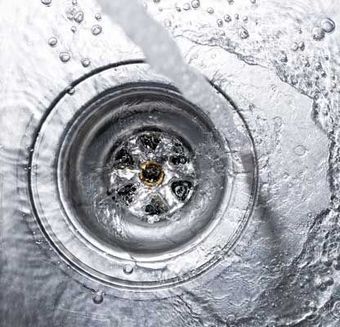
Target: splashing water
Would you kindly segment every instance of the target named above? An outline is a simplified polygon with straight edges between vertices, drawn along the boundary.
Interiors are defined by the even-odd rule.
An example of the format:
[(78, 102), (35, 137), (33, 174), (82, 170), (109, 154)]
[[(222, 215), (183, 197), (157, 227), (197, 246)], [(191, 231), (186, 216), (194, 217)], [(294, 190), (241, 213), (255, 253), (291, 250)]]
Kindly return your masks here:
[[(131, 40), (141, 47), (148, 63), (152, 66), (154, 70), (172, 80), (177, 87), (181, 90), (185, 97), (195, 104), (209, 109), (213, 112), (224, 110), (226, 105), (203, 76), (191, 67), (186, 64), (176, 43), (169, 34), (158, 22), (148, 15), (140, 2), (134, 0), (127, 2), (123, 0), (113, 1), (99, 0), (106, 14), (120, 24)], [(242, 135), (235, 125), (230, 106), (227, 110), (228, 119), (224, 121), (214, 121), (216, 126), (221, 127), (229, 133), (230, 137), (238, 136), (242, 141)], [(135, 17), (132, 21), (131, 17)]]
[[(340, 191), (339, 36), (340, 7), (335, 1), (279, 0), (182, 1), (162, 0), (146, 1), (144, 6), (136, 1), (100, 1), (105, 11), (93, 0), (65, 1), (42, 0), (30, 3), (20, 0), (1, 3), (0, 43), (4, 50), (0, 55), (0, 92), (1, 96), (0, 169), (0, 326), (46, 326), (47, 321), (56, 326), (184, 326), (317, 326), (338, 327), (340, 314), (340, 272), (339, 225)], [(27, 171), (36, 169), (27, 165), (34, 133), (49, 107), (65, 88), (71, 104), (77, 103), (79, 93), (96, 95), (107, 80), (83, 91), (73, 82), (91, 72), (113, 63), (140, 58), (140, 51), (125, 38), (117, 26), (110, 23), (111, 19), (119, 24), (130, 39), (139, 47), (154, 70), (170, 79), (190, 101), (216, 111), (229, 110), (202, 75), (218, 85), (235, 103), (248, 125), (256, 146), (260, 179), (259, 199), (246, 230), (232, 251), (226, 256), (218, 247), (213, 250), (224, 258), (220, 265), (195, 281), (170, 290), (163, 298), (159, 293), (151, 299), (140, 295), (135, 302), (133, 292), (118, 292), (103, 284), (81, 277), (54, 252), (39, 228), (27, 228), (35, 220), (27, 194)], [(132, 278), (140, 268), (137, 264), (126, 264), (121, 274)], [(236, 128), (230, 113), (229, 118), (216, 123), (233, 134)], [(50, 132), (52, 136), (70, 110), (53, 125)]]

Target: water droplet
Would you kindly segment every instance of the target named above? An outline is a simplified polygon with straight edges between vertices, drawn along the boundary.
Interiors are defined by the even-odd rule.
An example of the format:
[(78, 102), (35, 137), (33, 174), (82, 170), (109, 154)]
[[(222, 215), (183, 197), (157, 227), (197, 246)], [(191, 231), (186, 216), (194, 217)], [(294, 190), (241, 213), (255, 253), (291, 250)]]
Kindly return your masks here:
[(332, 311), (332, 312), (335, 317), (340, 318), (340, 301), (336, 301), (333, 306)]
[(249, 33), (246, 29), (242, 27), (241, 29), (240, 27), (239, 34), (240, 38), (243, 39), (247, 39), (249, 37)]
[(297, 51), (299, 48), (298, 43), (296, 42), (294, 42), (291, 47), (291, 48), (293, 51)]
[(222, 19), (218, 19), (217, 21), (217, 25), (218, 27), (222, 27), (223, 25), (223, 20)]
[(104, 299), (104, 295), (103, 293), (98, 291), (99, 292), (96, 292), (93, 296), (93, 302), (96, 304), (100, 304), (102, 303)]
[(325, 266), (330, 267), (332, 264), (332, 260), (330, 258), (323, 256), (321, 259), (321, 261)]
[(133, 265), (129, 264), (128, 264), (124, 266), (123, 270), (125, 274), (131, 274), (133, 271)]
[(230, 15), (229, 16), (228, 14), (224, 16), (224, 21), (228, 23), (231, 22), (232, 19)]
[(57, 42), (57, 38), (53, 37), (52, 37), (48, 40), (48, 44), (52, 47), (55, 47), (56, 46), (58, 41)]
[(306, 148), (302, 145), (299, 145), (294, 148), (294, 153), (299, 156), (303, 156), (306, 152)]
[(41, 0), (41, 3), (47, 6), (50, 6), (52, 2), (52, 0)]
[(239, 14), (236, 13), (234, 16), (234, 17), (237, 21), (239, 18)]
[(101, 15), (102, 14), (98, 13), (95, 15), (95, 19), (99, 21), (102, 19)]
[(91, 31), (93, 35), (99, 35), (102, 31), (102, 27), (99, 25), (94, 25), (93, 27), (92, 25)]
[(243, 17), (243, 22), (247, 23), (248, 21), (248, 17), (246, 16)]
[(192, 8), (195, 9), (199, 8), (200, 4), (200, 1), (198, 0), (193, 0), (191, 3)]
[(74, 21), (78, 23), (79, 24), (83, 21), (84, 17), (84, 15), (83, 11), (79, 11), (75, 14), (74, 19)]
[(76, 6), (77, 4), (77, 0), (72, 0), (72, 5)]
[(76, 12), (75, 8), (70, 8), (66, 10), (66, 16), (69, 20), (73, 20), (74, 18), (74, 16)]
[(69, 53), (70, 52), (61, 52), (59, 55), (60, 60), (64, 63), (65, 63), (69, 61), (71, 57)]
[(251, 0), (249, 1), (253, 4), (256, 4), (256, 0)]
[(72, 26), (71, 29), (71, 30), (74, 34), (77, 30), (77, 27), (76, 26)]
[(328, 277), (325, 278), (324, 282), (326, 286), (330, 286), (334, 284), (334, 280), (333, 278), (328, 276)]
[(305, 47), (305, 43), (302, 41), (298, 43), (298, 48), (302, 51), (304, 51)]
[(317, 62), (315, 65), (315, 69), (317, 70), (321, 70), (322, 69), (322, 65), (321, 62)]
[(207, 12), (210, 14), (213, 14), (214, 13), (214, 9), (212, 7), (208, 7), (210, 8), (207, 8)]
[(91, 61), (87, 58), (83, 58), (82, 60), (81, 58), (81, 63), (83, 66), (84, 67), (88, 67), (91, 63)]
[(329, 33), (333, 32), (335, 28), (335, 22), (329, 18), (327, 18), (321, 21), (321, 27), (324, 32)]
[(191, 9), (191, 8), (189, 3), (184, 3), (183, 7), (184, 11), (185, 9), (186, 11)]
[(325, 37), (325, 33), (323, 29), (319, 27), (314, 27), (312, 31), (312, 35), (314, 40), (320, 41), (321, 40)]
[(334, 264), (334, 269), (336, 270), (340, 270), (340, 260), (338, 259), (334, 261), (333, 266)]

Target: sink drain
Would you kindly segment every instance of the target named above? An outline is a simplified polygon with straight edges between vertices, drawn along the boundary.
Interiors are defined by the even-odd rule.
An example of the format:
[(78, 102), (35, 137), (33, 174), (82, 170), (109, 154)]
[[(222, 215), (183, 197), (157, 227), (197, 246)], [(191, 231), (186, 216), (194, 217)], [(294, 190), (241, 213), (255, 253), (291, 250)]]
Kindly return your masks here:
[[(115, 287), (145, 290), (173, 286), (191, 279), (212, 267), (236, 241), (250, 216), (256, 195), (256, 159), (252, 141), (244, 122), (225, 97), (225, 109), (210, 113), (204, 108), (199, 108), (184, 99), (169, 81), (153, 73), (146, 64), (131, 64), (120, 66), (95, 74), (76, 85), (72, 94), (67, 93), (54, 106), (42, 124), (35, 142), (31, 160), (32, 169), (29, 173), (31, 198), (38, 222), (53, 245), (68, 263), (83, 274)], [(239, 130), (246, 136), (241, 146), (237, 139), (226, 139), (227, 134), (218, 123), (228, 116), (224, 112), (231, 110)]]
[(194, 187), (196, 180), (196, 169), (195, 160), (192, 152), (179, 138), (159, 130), (155, 131), (143, 131), (134, 133), (128, 140), (123, 140), (120, 145), (114, 147), (115, 150), (106, 166), (111, 167), (108, 192), (117, 206), (122, 206), (128, 211), (134, 215), (151, 223), (158, 221), (173, 213), (187, 203), (192, 196)]

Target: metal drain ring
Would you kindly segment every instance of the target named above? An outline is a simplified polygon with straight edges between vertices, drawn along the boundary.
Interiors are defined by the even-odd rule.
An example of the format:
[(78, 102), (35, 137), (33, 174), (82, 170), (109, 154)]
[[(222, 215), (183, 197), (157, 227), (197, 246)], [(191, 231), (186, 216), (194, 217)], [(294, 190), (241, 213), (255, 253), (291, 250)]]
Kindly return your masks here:
[[(69, 140), (65, 133), (70, 126), (80, 122), (80, 118), (92, 104), (111, 99), (117, 96), (115, 87), (123, 85), (128, 88), (142, 86), (143, 92), (151, 88), (181, 99), (177, 91), (173, 90), (169, 82), (152, 73), (146, 64), (122, 66), (102, 72), (87, 79), (77, 86), (74, 94), (65, 96), (58, 102), (45, 121), (36, 140), (32, 157), (30, 181), (32, 196), (38, 219), (53, 244), (70, 264), (90, 276), (112, 286), (144, 290), (172, 286), (197, 276), (209, 268), (221, 258), (221, 251), (227, 251), (234, 243), (248, 220), (255, 200), (256, 180), (256, 163), (252, 140), (248, 137), (249, 143), (241, 149), (235, 147), (232, 140), (224, 140), (222, 131), (214, 131), (215, 135), (221, 134), (220, 141), (223, 147), (218, 144), (214, 150), (215, 139), (208, 141), (208, 145), (216, 156), (215, 160), (224, 165), (213, 165), (224, 178), (220, 194), (221, 198), (203, 199), (203, 193), (196, 192), (207, 208), (215, 200), (214, 215), (204, 222), (201, 228), (183, 242), (178, 242), (174, 247), (155, 249), (136, 249), (136, 245), (127, 248), (123, 246), (113, 249), (111, 244), (97, 237), (93, 237), (93, 232), (84, 227), (78, 219), (77, 214), (70, 205), (69, 199), (62, 190), (65, 179), (56, 174), (61, 168), (56, 160), (60, 149), (64, 149), (65, 140)], [(244, 134), (248, 133), (243, 122), (235, 111), (235, 120)], [(199, 222), (201, 218), (188, 216), (187, 226), (191, 227), (195, 226), (195, 219)], [(207, 113), (212, 122), (216, 119), (223, 119), (223, 110), (216, 118), (213, 113)], [(183, 219), (175, 219), (168, 224), (176, 228)], [(135, 225), (137, 234), (145, 230), (145, 226)], [(209, 180), (205, 179), (207, 183), (206, 189), (214, 189), (214, 185), (209, 185)], [(133, 272), (126, 273), (126, 266), (133, 267)], [(234, 110), (226, 100), (226, 110)], [(49, 129), (50, 124), (56, 127), (53, 134)], [(207, 118), (203, 112), (201, 118)], [(66, 164), (62, 159), (59, 164)]]

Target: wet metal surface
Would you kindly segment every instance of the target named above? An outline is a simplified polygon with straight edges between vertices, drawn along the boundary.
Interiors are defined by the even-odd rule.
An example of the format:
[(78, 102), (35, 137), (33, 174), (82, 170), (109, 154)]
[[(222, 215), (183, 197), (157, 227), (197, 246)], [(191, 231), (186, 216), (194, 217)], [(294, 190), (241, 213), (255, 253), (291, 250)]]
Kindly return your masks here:
[[(339, 134), (339, 5), (333, 1), (228, 0), (192, 1), (151, 0), (134, 7), (134, 1), (115, 1), (116, 11), (112, 13), (102, 0), (42, 0), (29, 3), (20, 0), (0, 2), (2, 17), (0, 24), (0, 92), (1, 96), (0, 135), (0, 326), (28, 326), (232, 326), (236, 327), (291, 326), (340, 326)], [(131, 176), (126, 173), (123, 177), (159, 196), (156, 201), (132, 200), (140, 189), (114, 189), (127, 161), (107, 160), (117, 141), (137, 138), (137, 129), (149, 127), (162, 131), (167, 144), (182, 139), (189, 163), (182, 164), (179, 155), (155, 146), (155, 140), (149, 140), (146, 147), (128, 147), (142, 163)], [(143, 116), (145, 99), (157, 100), (157, 109), (147, 118)], [(117, 103), (138, 109), (138, 116), (120, 116)], [(140, 175), (154, 162), (160, 165), (157, 177)], [(148, 211), (151, 215), (122, 214), (134, 203), (140, 204), (132, 212)], [(119, 201), (122, 212), (114, 207)], [(159, 189), (168, 185), (163, 194)]]

